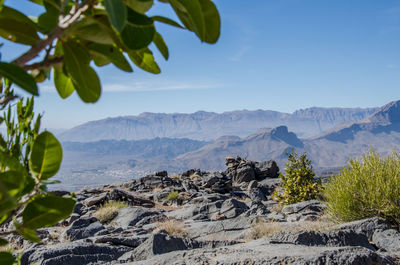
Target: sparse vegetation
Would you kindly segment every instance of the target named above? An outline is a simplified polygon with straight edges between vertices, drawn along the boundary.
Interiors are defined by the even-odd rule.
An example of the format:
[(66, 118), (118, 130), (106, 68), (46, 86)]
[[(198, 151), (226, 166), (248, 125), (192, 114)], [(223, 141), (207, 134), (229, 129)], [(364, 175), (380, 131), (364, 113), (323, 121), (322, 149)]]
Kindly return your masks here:
[(164, 230), (170, 235), (180, 237), (185, 237), (187, 236), (187, 232), (184, 227), (183, 223), (174, 219), (169, 219), (171, 220), (167, 220), (163, 223), (157, 227), (157, 230)]
[(297, 153), (292, 149), (290, 153), (288, 153), (288, 161), (286, 164), (286, 171), (285, 175), (281, 174), (279, 176), (282, 180), (282, 188), (274, 192), (273, 197), (276, 200), (285, 205), (313, 199), (315, 199), (322, 189), (321, 179), (315, 179), (315, 174), (312, 167), (311, 162), (307, 157), (306, 153), (304, 153), (299, 157)]
[(400, 224), (400, 154), (393, 151), (388, 157), (381, 157), (378, 153), (371, 149), (366, 151), (361, 159), (350, 159), (348, 166), (341, 171), (339, 175), (333, 177), (326, 187), (325, 194), (327, 201), (327, 205), (331, 215), (341, 221), (351, 221), (376, 216), (382, 217), (393, 223)]
[(179, 197), (179, 193), (176, 191), (172, 191), (167, 195), (167, 199), (170, 201), (176, 201), (178, 198)]
[(262, 238), (269, 237), (275, 234), (285, 232), (311, 231), (317, 231), (324, 232), (332, 230), (334, 223), (327, 219), (322, 219), (319, 221), (314, 221), (298, 223), (290, 223), (274, 222), (272, 221), (268, 222), (258, 221), (252, 225), (249, 234), (248, 239), (251, 240)]
[(116, 201), (108, 201), (108, 202), (101, 206), (93, 215), (95, 217), (102, 223), (107, 223), (113, 219), (118, 213), (120, 209), (128, 207), (128, 205), (126, 202)]

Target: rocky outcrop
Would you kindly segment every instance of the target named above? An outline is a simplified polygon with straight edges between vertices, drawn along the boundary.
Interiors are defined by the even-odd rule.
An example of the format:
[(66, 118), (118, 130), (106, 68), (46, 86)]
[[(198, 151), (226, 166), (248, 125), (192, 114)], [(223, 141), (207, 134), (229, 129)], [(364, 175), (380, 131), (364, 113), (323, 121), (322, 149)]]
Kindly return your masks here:
[[(76, 193), (77, 203), (71, 216), (54, 227), (39, 229), (37, 233), (43, 241), (41, 244), (32, 244), (18, 236), (9, 236), (8, 241), (26, 248), (21, 260), (21, 265), (95, 265), (140, 264), (317, 264), (395, 264), (400, 251), (400, 233), (382, 219), (376, 217), (339, 225), (328, 223), (321, 218), (327, 208), (322, 202), (315, 200), (301, 202), (280, 208), (271, 198), (272, 191), (280, 185), (279, 172), (275, 162), (269, 161), (260, 163), (247, 160), (239, 158), (227, 158), (227, 170), (223, 172), (205, 172), (195, 169), (187, 171), (179, 175), (169, 176), (165, 170), (125, 183), (84, 190)], [(125, 202), (121, 209), (109, 208), (111, 217), (103, 219), (97, 213), (110, 200)]]

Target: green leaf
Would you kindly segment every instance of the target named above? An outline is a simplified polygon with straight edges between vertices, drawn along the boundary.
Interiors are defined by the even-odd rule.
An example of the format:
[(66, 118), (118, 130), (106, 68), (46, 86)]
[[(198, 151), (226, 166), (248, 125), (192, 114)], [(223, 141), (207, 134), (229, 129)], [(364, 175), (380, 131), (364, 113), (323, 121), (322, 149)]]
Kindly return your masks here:
[(153, 41), (154, 35), (156, 31), (154, 25), (153, 20), (145, 15), (136, 12), (129, 8), (128, 9), (128, 15), (126, 23), (120, 35), (122, 40), (127, 47), (132, 50), (138, 50), (146, 47)]
[(36, 26), (34, 22), (28, 17), (24, 14), (15, 9), (11, 8), (7, 6), (3, 6), (0, 12), (0, 18), (10, 18), (17, 21), (22, 23), (26, 25), (26, 27), (29, 27), (35, 29)]
[(73, 209), (75, 204), (75, 200), (71, 198), (67, 198), (55, 196), (48, 193), (46, 196), (35, 199), (29, 203), (24, 210), (22, 214), (23, 224), (21, 225), (25, 228), (36, 229), (43, 227), (51, 226), (64, 219), (68, 217), (71, 213)]
[(105, 45), (94, 43), (88, 46), (88, 47), (91, 52), (91, 53), (95, 53), (97, 56), (101, 56), (105, 57), (117, 67), (122, 70), (127, 72), (131, 72), (133, 71), (129, 63), (124, 56), (119, 50), (119, 49), (111, 45)]
[[(31, 26), (12, 17), (4, 17), (0, 15), (0, 36), (10, 41), (28, 45), (35, 45), (40, 39), (37, 33), (36, 28)], [(6, 9), (4, 6), (2, 10)]]
[(61, 69), (54, 68), (54, 83), (57, 91), (60, 96), (64, 99), (68, 97), (73, 93), (75, 89), (71, 78), (65, 75)]
[(16, 158), (15, 158), (4, 152), (0, 152), (0, 167), (5, 167), (9, 169), (9, 170), (13, 170), (25, 173), (26, 171), (26, 170), (23, 165), (21, 165), (19, 160)]
[(2, 186), (2, 189), (8, 190), (7, 191), (10, 196), (15, 196), (19, 194), (24, 188), (25, 180), (25, 176), (22, 172), (16, 171), (7, 171), (0, 173), (0, 182)]
[(130, 58), (136, 65), (142, 69), (151, 73), (158, 74), (161, 72), (161, 71), (158, 65), (155, 61), (154, 57), (152, 53), (148, 48), (138, 51), (132, 51), (128, 52), (128, 54)]
[(217, 9), (215, 5), (212, 1), (208, 0), (199, 0), (204, 18), (205, 24), (205, 34), (204, 39), (201, 39), (204, 41), (208, 43), (216, 43), (218, 40), (220, 35), (220, 31), (221, 23), (219, 14)]
[(110, 35), (108, 31), (104, 29), (104, 25), (99, 24), (96, 18), (90, 17), (86, 17), (76, 23), (70, 28), (65, 32), (69, 36), (76, 37), (82, 39), (98, 43), (107, 44), (113, 44), (114, 42), (113, 38)]
[(15, 260), (12, 254), (8, 252), (0, 252), (0, 264), (5, 265), (11, 265), (13, 264)]
[(154, 17), (150, 17), (155, 21), (162, 22), (162, 23), (177, 27), (183, 29), (184, 29), (184, 27), (180, 25), (180, 24), (169, 18), (161, 16), (152, 16)]
[(47, 2), (44, 2), (45, 9), (46, 7), (46, 12), (45, 12), (39, 16), (38, 21), (38, 25), (41, 29), (41, 33), (47, 34), (53, 30), (58, 24), (59, 16), (59, 10), (55, 4), (51, 4), (46, 1)]
[(154, 1), (152, 0), (124, 0), (125, 4), (137, 12), (140, 13), (144, 14), (146, 12), (151, 8), (154, 3)]
[(90, 56), (86, 49), (80, 45), (71, 41), (70, 41), (63, 44), (64, 52), (64, 63), (68, 74), (71, 78), (73, 82), (74, 87), (81, 99), (85, 102), (95, 102), (99, 99), (101, 92), (101, 88), (100, 81), (95, 71), (89, 66), (90, 60)]
[[(36, 83), (33, 77), (26, 72), (21, 68), (16, 65), (8, 63), (2, 62), (0, 62), (0, 76), (6, 77), (7, 78), (21, 88), (30, 93), (33, 95), (39, 95), (38, 92), (38, 88)], [(1, 22), (0, 20), (0, 24), (1, 26)]]
[(33, 242), (37, 243), (41, 241), (36, 232), (32, 229), (21, 227), (22, 228), (17, 228), (17, 231), (21, 236), (30, 241)]
[(161, 53), (165, 59), (166, 60), (168, 60), (169, 56), (169, 53), (168, 48), (162, 36), (157, 32), (156, 32), (154, 36), (154, 37), (153, 41), (156, 46)]
[(4, 246), (8, 244), (8, 241), (2, 238), (0, 238), (0, 246)]
[(121, 31), (125, 24), (127, 17), (127, 12), (126, 7), (123, 2), (123, 0), (104, 0), (104, 2), (105, 8), (111, 23), (119, 33)]
[(55, 175), (58, 171), (60, 167), (62, 159), (62, 149), (61, 145), (57, 139), (49, 132), (45, 131), (38, 135), (38, 136), (33, 143), (29, 165), (31, 171), (37, 178), (45, 180)]
[(202, 41), (209, 43), (214, 43), (218, 40), (220, 32), (220, 17), (217, 9), (213, 2), (209, 0), (195, 0), (191, 1), (183, 0), (169, 0), (169, 1), (175, 12), (186, 28), (194, 32), (200, 39)]

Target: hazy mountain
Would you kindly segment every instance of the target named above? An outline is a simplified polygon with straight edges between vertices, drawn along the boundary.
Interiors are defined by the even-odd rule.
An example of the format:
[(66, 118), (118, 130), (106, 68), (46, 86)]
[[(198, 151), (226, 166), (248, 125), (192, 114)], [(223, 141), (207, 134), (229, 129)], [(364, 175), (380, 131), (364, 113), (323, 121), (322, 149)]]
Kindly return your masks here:
[(365, 109), (357, 108), (308, 108), (310, 109), (298, 110), (291, 114), (267, 110), (263, 110), (249, 111), (247, 110), (218, 113), (200, 111), (192, 114), (183, 114), (143, 113), (137, 116), (129, 116), (110, 118), (89, 122), (78, 126), (59, 134), (62, 141), (74, 141), (83, 142), (114, 139), (115, 140), (132, 140), (151, 139), (157, 137), (180, 138), (187, 138), (199, 140), (213, 140), (225, 135), (234, 135), (242, 137), (246, 136), (261, 128), (271, 128), (284, 125), (301, 137), (310, 137), (343, 122), (356, 121), (363, 119), (374, 112), (377, 108), (369, 108)]
[(274, 129), (263, 129), (245, 138), (233, 137), (223, 137), (218, 139), (214, 142), (201, 148), (201, 149), (181, 155), (175, 159), (191, 167), (201, 168), (220, 169), (224, 168), (224, 158), (227, 156), (234, 156), (238, 155), (249, 159), (259, 161), (273, 159), (282, 167), (286, 160), (285, 151), (290, 150), (292, 148), (299, 152), (307, 152), (315, 167), (324, 167), (328, 168), (344, 166), (350, 157), (359, 157), (370, 146), (380, 153), (386, 155), (393, 149), (400, 148), (400, 101), (395, 101), (384, 106), (368, 117), (358, 122), (343, 124), (337, 127), (312, 138), (300, 140), (295, 134), (288, 131), (286, 127), (282, 126)]

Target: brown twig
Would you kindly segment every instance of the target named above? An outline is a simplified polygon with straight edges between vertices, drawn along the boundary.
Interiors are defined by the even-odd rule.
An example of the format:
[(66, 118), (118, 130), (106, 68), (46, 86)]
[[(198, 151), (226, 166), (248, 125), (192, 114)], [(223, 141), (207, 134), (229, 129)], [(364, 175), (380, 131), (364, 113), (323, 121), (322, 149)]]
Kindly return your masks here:
[(57, 57), (49, 59), (45, 59), (44, 61), (28, 65), (25, 65), (23, 68), (26, 70), (38, 70), (48, 68), (52, 66), (60, 63), (63, 62), (63, 56), (59, 56), (61, 57)]

